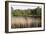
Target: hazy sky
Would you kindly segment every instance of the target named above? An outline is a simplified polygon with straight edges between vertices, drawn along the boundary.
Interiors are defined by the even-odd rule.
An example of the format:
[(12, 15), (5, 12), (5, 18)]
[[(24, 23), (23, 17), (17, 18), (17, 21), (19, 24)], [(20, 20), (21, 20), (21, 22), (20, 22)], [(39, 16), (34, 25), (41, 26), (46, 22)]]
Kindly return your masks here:
[(34, 9), (38, 7), (38, 6), (41, 7), (43, 5), (39, 4), (32, 4), (20, 3), (11, 3), (11, 7), (14, 9)]

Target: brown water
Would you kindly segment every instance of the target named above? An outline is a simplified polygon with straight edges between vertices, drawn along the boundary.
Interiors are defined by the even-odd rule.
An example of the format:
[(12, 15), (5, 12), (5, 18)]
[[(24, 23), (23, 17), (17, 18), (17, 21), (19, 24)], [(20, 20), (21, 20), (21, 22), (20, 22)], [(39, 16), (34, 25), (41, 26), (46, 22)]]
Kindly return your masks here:
[(35, 27), (39, 27), (40, 23), (41, 25), (41, 21), (40, 17), (12, 17), (11, 20), (12, 24), (11, 22), (12, 26), (12, 28), (26, 28)]

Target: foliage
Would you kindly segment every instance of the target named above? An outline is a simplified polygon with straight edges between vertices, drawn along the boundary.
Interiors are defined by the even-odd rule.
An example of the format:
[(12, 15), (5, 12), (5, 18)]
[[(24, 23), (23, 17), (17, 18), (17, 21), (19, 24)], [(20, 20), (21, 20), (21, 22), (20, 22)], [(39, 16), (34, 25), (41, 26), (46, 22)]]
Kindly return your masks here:
[(26, 10), (17, 9), (12, 11), (12, 16), (28, 16), (35, 15), (40, 16), (41, 14), (41, 9), (42, 8), (38, 7), (34, 9), (24, 9)]

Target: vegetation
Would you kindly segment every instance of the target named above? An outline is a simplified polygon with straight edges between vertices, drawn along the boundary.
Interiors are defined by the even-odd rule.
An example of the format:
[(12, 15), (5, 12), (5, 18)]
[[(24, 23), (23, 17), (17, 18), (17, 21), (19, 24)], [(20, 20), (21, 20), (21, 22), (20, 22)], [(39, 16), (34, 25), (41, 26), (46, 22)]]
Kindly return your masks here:
[[(34, 9), (25, 9), (26, 10), (16, 9), (16, 10), (12, 10), (12, 16), (22, 16), (23, 17), (23, 16), (35, 16), (35, 17), (32, 17), (32, 23), (30, 23), (28, 24), (28, 22), (31, 22), (27, 19), (27, 17), (24, 17), (25, 20), (26, 20), (27, 23), (24, 24), (21, 24), (21, 23), (20, 24), (16, 24), (17, 22), (15, 22), (15, 24), (14, 23), (11, 25), (12, 28), (30, 28), (30, 27), (41, 27), (41, 8), (40, 7), (38, 7)], [(15, 21), (15, 19), (13, 19), (14, 17), (12, 18), (13, 19), (12, 21)], [(31, 17), (28, 17), (29, 18), (31, 19)], [(31, 25), (29, 26), (29, 24)], [(40, 16), (40, 17), (39, 16)], [(15, 17), (16, 18), (16, 17)], [(38, 19), (37, 19), (38, 18)], [(22, 19), (23, 20), (23, 19)], [(38, 22), (37, 22), (38, 21)], [(19, 22), (18, 22), (19, 23)]]
[(38, 7), (34, 9), (24, 9), (26, 10), (17, 9), (12, 11), (12, 16), (28, 16), (35, 15), (40, 16), (41, 14), (41, 9), (42, 8)]

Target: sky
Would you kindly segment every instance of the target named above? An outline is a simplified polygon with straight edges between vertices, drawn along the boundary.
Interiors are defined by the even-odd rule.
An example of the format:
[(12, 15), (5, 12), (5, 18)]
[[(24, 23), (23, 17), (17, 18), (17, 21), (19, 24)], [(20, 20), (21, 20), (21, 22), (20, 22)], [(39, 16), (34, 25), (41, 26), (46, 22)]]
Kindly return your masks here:
[(23, 9), (21, 10), (26, 9), (34, 9), (38, 7), (38, 6), (41, 7), (43, 5), (39, 4), (32, 4), (20, 3), (11, 3), (11, 8), (12, 6), (13, 10), (18, 9)]

